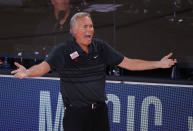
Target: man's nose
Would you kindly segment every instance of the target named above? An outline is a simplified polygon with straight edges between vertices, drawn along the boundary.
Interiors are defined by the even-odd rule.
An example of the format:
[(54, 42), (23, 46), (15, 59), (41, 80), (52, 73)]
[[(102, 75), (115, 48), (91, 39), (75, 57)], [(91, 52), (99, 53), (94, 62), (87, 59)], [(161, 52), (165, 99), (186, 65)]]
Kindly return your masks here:
[(87, 31), (93, 31), (93, 27), (89, 27), (88, 26)]

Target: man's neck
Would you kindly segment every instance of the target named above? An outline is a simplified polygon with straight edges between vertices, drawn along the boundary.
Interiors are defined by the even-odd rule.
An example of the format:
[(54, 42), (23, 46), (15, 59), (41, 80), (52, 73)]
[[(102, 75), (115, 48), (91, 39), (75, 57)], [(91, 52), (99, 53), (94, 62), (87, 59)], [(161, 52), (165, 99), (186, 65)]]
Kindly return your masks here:
[(88, 46), (87, 46), (80, 44), (79, 43), (80, 48), (85, 52), (88, 54)]

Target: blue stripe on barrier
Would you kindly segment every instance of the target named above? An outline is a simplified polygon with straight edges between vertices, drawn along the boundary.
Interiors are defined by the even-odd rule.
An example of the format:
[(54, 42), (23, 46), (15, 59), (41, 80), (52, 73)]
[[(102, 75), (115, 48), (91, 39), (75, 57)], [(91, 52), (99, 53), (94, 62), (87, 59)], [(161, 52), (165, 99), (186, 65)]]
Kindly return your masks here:
[[(109, 116), (111, 128), (111, 131), (182, 131), (193, 131), (193, 90), (192, 86), (184, 85), (170, 85), (164, 84), (142, 83), (134, 83), (130, 82), (121, 83), (108, 81), (106, 85), (106, 91), (108, 99)], [(64, 110), (63, 108), (61, 96), (59, 92), (59, 79), (25, 79), (21, 80), (10, 77), (5, 77), (1, 76), (0, 79), (0, 131), (15, 130), (22, 131), (20, 130), (43, 131), (62, 130), (62, 118)]]

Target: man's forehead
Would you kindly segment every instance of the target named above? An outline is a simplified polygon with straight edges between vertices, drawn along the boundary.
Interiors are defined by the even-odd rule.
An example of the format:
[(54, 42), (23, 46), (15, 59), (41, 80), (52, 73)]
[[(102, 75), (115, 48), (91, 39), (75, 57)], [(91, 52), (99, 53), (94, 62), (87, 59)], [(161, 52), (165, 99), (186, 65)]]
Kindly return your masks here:
[(92, 21), (90, 17), (89, 16), (86, 16), (76, 19), (76, 22), (79, 24), (92, 24)]
[(84, 17), (77, 18), (76, 21), (92, 21), (90, 17), (88, 16), (82, 16)]

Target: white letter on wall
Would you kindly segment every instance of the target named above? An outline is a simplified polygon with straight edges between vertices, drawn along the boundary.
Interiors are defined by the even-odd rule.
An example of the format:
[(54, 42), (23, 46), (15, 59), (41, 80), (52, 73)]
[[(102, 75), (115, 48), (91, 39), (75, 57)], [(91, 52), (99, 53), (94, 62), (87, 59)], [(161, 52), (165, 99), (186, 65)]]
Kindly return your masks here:
[[(52, 128), (54, 131), (58, 131), (59, 126), (60, 124), (60, 130), (63, 131), (62, 123), (64, 112), (63, 103), (61, 93), (60, 95), (59, 93), (57, 106), (55, 120), (54, 124), (54, 128), (53, 129), (52, 127), (52, 114), (51, 103), (50, 92), (48, 91), (40, 91), (40, 100), (39, 117), (39, 131), (48, 131), (52, 131)], [(45, 127), (47, 127), (47, 130), (46, 129)]]
[(113, 94), (107, 94), (108, 101), (107, 102), (107, 103), (110, 102), (114, 103), (113, 104), (113, 122), (116, 123), (120, 123), (120, 101), (118, 97), (119, 96), (117, 96)]
[(193, 131), (193, 117), (188, 117), (188, 131)]
[(55, 119), (54, 127), (54, 131), (58, 131), (59, 126), (60, 126), (60, 130), (63, 131), (63, 123), (62, 125), (64, 114), (64, 109), (62, 97), (61, 93), (59, 93), (57, 105), (57, 107)]
[(140, 130), (143, 131), (148, 131), (148, 119), (149, 107), (152, 103), (155, 107), (155, 125), (162, 125), (162, 106), (161, 102), (157, 97), (153, 96), (148, 96), (150, 97), (146, 97), (143, 101), (142, 103), (141, 114), (141, 126)]
[(127, 131), (134, 131), (134, 118), (135, 104), (135, 97), (133, 96), (128, 96), (128, 100), (127, 113)]

